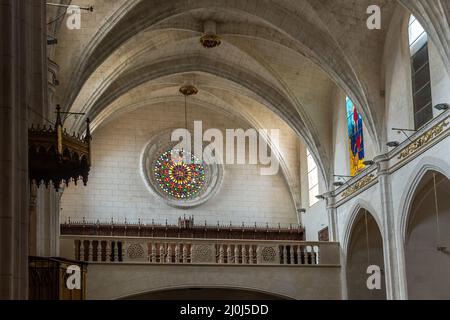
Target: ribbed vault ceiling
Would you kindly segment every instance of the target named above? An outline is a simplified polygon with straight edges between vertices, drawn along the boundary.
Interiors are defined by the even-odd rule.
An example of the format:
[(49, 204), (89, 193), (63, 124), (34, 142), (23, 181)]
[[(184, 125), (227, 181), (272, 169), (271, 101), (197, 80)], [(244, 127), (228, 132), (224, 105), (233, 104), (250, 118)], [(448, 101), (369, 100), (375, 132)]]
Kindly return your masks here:
[[(324, 175), (329, 176), (332, 171), (330, 148), (332, 141), (332, 94), (337, 90), (342, 90), (358, 104), (376, 148), (382, 149), (384, 106), (382, 94), (382, 64), (385, 36), (393, 13), (399, 2), (392, 0), (279, 0), (275, 1), (247, 0), (228, 1), (222, 0), (154, 0), (77, 0), (76, 5), (94, 5), (96, 12), (83, 14), (83, 29), (79, 31), (67, 30), (62, 23), (57, 32), (58, 42), (53, 58), (60, 67), (59, 82), (55, 100), (67, 110), (86, 113), (98, 126), (123, 107), (141, 103), (158, 103), (165, 99), (181, 99), (177, 90), (185, 80), (193, 80), (200, 90), (199, 103), (213, 104), (232, 113), (241, 114), (253, 104), (266, 108), (292, 128), (312, 150)], [(218, 48), (204, 49), (199, 41), (206, 20), (214, 20), (223, 44)], [(382, 8), (382, 31), (371, 31), (366, 28), (366, 8), (372, 4), (379, 4)], [(423, 7), (416, 8), (411, 5), (410, 9), (425, 17), (428, 11)], [(81, 130), (82, 118), (69, 123), (74, 130)], [(262, 122), (254, 112), (250, 117), (255, 123)], [(440, 46), (441, 54), (446, 55), (446, 46)]]

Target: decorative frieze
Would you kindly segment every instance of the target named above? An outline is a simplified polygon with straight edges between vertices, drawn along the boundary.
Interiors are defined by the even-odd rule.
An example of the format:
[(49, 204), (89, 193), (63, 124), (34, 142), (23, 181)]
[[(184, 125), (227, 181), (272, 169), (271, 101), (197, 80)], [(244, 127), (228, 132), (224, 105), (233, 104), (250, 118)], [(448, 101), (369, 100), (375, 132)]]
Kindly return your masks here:
[(369, 174), (358, 181), (354, 184), (349, 187), (342, 193), (342, 197), (345, 198), (346, 198), (354, 194), (368, 185), (377, 178), (376, 177), (374, 174)]
[(429, 144), (438, 137), (445, 132), (447, 127), (449, 123), (447, 118), (429, 130), (424, 133), (404, 149), (401, 152), (398, 157), (399, 160), (407, 158), (414, 154)]

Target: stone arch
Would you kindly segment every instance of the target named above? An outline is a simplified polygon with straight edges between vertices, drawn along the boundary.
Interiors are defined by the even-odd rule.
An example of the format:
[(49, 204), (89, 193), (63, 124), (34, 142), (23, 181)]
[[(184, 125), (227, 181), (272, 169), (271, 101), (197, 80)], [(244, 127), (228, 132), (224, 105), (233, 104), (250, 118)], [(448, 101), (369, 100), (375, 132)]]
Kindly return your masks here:
[[(94, 119), (101, 111), (118, 98), (134, 88), (144, 83), (164, 76), (184, 73), (189, 72), (204, 72), (237, 84), (256, 95), (258, 99), (266, 105), (290, 126), (298, 136), (302, 137), (311, 150), (319, 167), (327, 189), (330, 182), (328, 178), (330, 170), (330, 161), (324, 145), (319, 142), (319, 133), (315, 129), (310, 119), (306, 115), (300, 116), (299, 111), (292, 103), (288, 97), (255, 74), (249, 71), (242, 70), (228, 64), (224, 64), (199, 55), (188, 57), (184, 55), (163, 61), (156, 61), (152, 64), (143, 66), (135, 69), (117, 79), (110, 85), (113, 90), (105, 90), (103, 94), (99, 97), (91, 107), (86, 117)], [(75, 125), (75, 129), (80, 129), (84, 118), (80, 118)]]
[(399, 263), (400, 274), (404, 276), (400, 280), (402, 284), (402, 297), (407, 298), (408, 295), (407, 290), (406, 269), (405, 260), (405, 251), (407, 227), (409, 215), (414, 198), (415, 192), (426, 173), (430, 171), (438, 172), (444, 175), (450, 170), (450, 166), (444, 161), (440, 159), (432, 157), (423, 158), (416, 167), (407, 183), (408, 188), (404, 192), (401, 197), (398, 212), (396, 224), (397, 232), (397, 242), (399, 245), (398, 259)]
[[(333, 281), (339, 277), (339, 268), (332, 268), (324, 274), (313, 268), (293, 268), (290, 272), (286, 272), (285, 268), (271, 266), (267, 267), (261, 266), (259, 272), (252, 272), (245, 267), (240, 267), (200, 265), (166, 265), (162, 266), (156, 265), (143, 265), (91, 264), (88, 276), (89, 285), (87, 289), (87, 299), (118, 299), (152, 291), (164, 290), (172, 288), (191, 287), (242, 288), (256, 291), (265, 292), (293, 299), (340, 299), (340, 287)], [(317, 290), (317, 284), (323, 285), (324, 290)]]
[(428, 174), (432, 172), (436, 173), (450, 180), (448, 173), (450, 170), (450, 166), (448, 163), (441, 159), (433, 157), (425, 157), (417, 164), (406, 184), (407, 188), (403, 193), (400, 199), (396, 223), (396, 229), (397, 233), (396, 240), (398, 244), (398, 264), (401, 286), (400, 285), (402, 297), (406, 299), (409, 295), (410, 285), (408, 285), (407, 272), (407, 258), (408, 232), (410, 220), (414, 202), (419, 188)]
[[(281, 150), (278, 146), (268, 139), (271, 137), (262, 136), (263, 140), (267, 143), (269, 147), (275, 154), (280, 166), (282, 174), (289, 188), (292, 200), (296, 209), (300, 209), (301, 204), (295, 188), (295, 184), (292, 173), (283, 155)], [(110, 115), (107, 109), (111, 107), (111, 105), (102, 111), (109, 115), (107, 115), (97, 123), (93, 120), (91, 132), (93, 133), (110, 118), (115, 117), (114, 113), (125, 112), (138, 109), (145, 106), (152, 107), (152, 106), (161, 102), (183, 102), (182, 98), (178, 97), (166, 97), (162, 98), (152, 98), (143, 100), (133, 104), (121, 107), (117, 110), (112, 110)], [(263, 128), (261, 124), (249, 113), (245, 110), (240, 109), (232, 113), (221, 107), (218, 109), (216, 105), (213, 105), (205, 101), (201, 101), (194, 99), (194, 104), (206, 109), (221, 113), (225, 116), (237, 116), (241, 118), (252, 127), (258, 130)], [(144, 176), (141, 171), (141, 176)]]
[[(294, 300), (294, 298), (281, 294), (252, 287), (240, 286), (201, 286), (197, 285), (193, 286), (170, 286), (166, 288), (160, 288), (144, 292), (142, 292), (131, 295), (116, 298), (116, 300), (141, 299), (146, 299), (146, 297), (157, 296), (149, 299), (161, 299), (161, 294), (174, 292), (172, 293), (180, 292), (181, 296), (177, 297), (185, 300), (194, 299), (196, 297), (192, 298), (192, 293), (188, 296), (191, 298), (186, 298), (186, 294), (189, 294), (188, 290), (205, 290), (209, 291), (206, 295), (208, 299), (215, 300), (230, 299), (230, 297), (225, 294), (232, 294), (233, 299), (236, 299), (236, 295), (242, 294), (244, 295), (243, 299), (247, 300), (249, 296), (255, 299), (285, 300)], [(205, 299), (205, 294), (202, 296), (196, 299)], [(221, 297), (219, 296), (222, 292), (225, 296)], [(228, 290), (231, 293), (227, 293)], [(167, 297), (163, 298), (167, 300)]]
[(437, 172), (450, 179), (449, 173), (450, 171), (450, 164), (441, 159), (433, 157), (424, 157), (415, 168), (406, 184), (407, 188), (400, 200), (400, 204), (398, 218), (396, 225), (398, 226), (397, 232), (399, 233), (402, 244), (405, 245), (406, 241), (406, 234), (409, 215), (414, 198), (415, 193), (420, 183), (428, 171), (433, 171)]
[[(384, 256), (383, 239), (381, 231), (373, 213), (364, 208), (359, 206), (359, 210), (357, 210), (352, 223), (346, 250), (346, 254), (345, 271), (347, 298), (353, 300), (373, 300), (382, 300), (386, 299), (386, 289), (384, 273)], [(375, 282), (381, 286), (375, 289), (368, 287), (369, 277), (375, 277)], [(370, 266), (375, 266), (379, 268), (379, 273), (369, 269)]]
[(356, 203), (351, 207), (350, 214), (347, 219), (343, 229), (344, 233), (341, 238), (342, 247), (344, 251), (344, 255), (347, 255), (347, 252), (352, 229), (357, 218), (361, 211), (364, 210), (368, 212), (372, 215), (376, 222), (382, 236), (383, 236), (383, 232), (381, 220), (375, 212), (377, 212), (371, 204), (364, 200), (358, 199)]
[(450, 280), (450, 250), (449, 246), (450, 238), (448, 231), (450, 227), (450, 179), (445, 175), (433, 170), (428, 170), (423, 176), (416, 189), (409, 214), (406, 234), (405, 251), (405, 265), (407, 289), (409, 299), (448, 299), (450, 295), (448, 284)]

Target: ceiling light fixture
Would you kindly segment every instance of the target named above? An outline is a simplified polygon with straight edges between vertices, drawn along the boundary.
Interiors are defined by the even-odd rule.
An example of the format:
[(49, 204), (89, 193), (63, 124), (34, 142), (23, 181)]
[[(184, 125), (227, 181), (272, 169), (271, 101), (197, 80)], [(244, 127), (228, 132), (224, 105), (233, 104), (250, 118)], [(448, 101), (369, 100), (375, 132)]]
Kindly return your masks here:
[(401, 144), (397, 141), (391, 141), (386, 144), (386, 145), (391, 148), (395, 148), (399, 146)]
[(345, 183), (341, 181), (337, 181), (332, 184), (336, 187), (340, 187), (344, 185)]
[(341, 187), (346, 184), (348, 180), (352, 178), (351, 176), (341, 175), (335, 175), (333, 176), (339, 180), (337, 181), (336, 181), (332, 184), (336, 187)]
[(216, 28), (216, 22), (214, 21), (206, 21), (204, 24), (204, 33), (202, 37), (200, 38), (200, 42), (204, 48), (210, 49), (213, 48), (217, 47), (221, 45), (221, 40), (220, 36), (217, 35)]

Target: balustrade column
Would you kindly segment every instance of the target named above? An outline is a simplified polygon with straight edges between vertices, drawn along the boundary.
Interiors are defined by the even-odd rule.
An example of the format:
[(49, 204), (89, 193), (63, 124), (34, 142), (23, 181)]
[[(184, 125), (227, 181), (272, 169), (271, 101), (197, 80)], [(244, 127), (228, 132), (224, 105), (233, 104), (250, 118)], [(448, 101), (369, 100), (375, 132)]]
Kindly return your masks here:
[(235, 245), (234, 252), (234, 262), (235, 264), (239, 264), (239, 249), (238, 245)]
[(183, 244), (183, 262), (185, 265), (188, 261), (188, 253), (187, 244)]
[(253, 245), (250, 245), (249, 250), (249, 264), (254, 264), (254, 254)]
[(246, 245), (242, 245), (241, 252), (242, 250), (242, 264), (247, 264), (247, 260)]
[(220, 264), (224, 264), (224, 248), (222, 244), (221, 244), (219, 248), (219, 259), (218, 263)]
[(110, 241), (106, 241), (105, 250), (105, 261), (107, 262), (111, 262), (111, 243)]
[(177, 265), (180, 261), (180, 250), (178, 242), (176, 245), (175, 243), (175, 263), (177, 263)]
[(88, 261), (92, 261), (94, 260), (93, 257), (93, 241), (89, 241), (88, 244)]
[(295, 258), (294, 245), (290, 245), (290, 264), (293, 265), (295, 264)]
[(119, 245), (118, 247), (118, 241), (115, 241), (114, 243), (113, 254), (114, 260), (115, 262), (119, 262), (118, 249)]
[(320, 263), (320, 246), (315, 246), (315, 262), (318, 266)]
[(165, 255), (164, 244), (161, 243), (160, 246), (159, 259), (159, 263), (163, 263), (165, 259), (164, 260)]
[(168, 263), (172, 263), (172, 246), (170, 243), (166, 246), (168, 246), (167, 249), (167, 253), (166, 262)]
[(84, 240), (81, 240), (80, 243), (80, 260), (82, 261), (86, 261), (85, 256), (85, 251)]
[(229, 265), (232, 261), (232, 252), (231, 245), (227, 245), (227, 262)]
[(156, 249), (156, 245), (153, 241), (151, 244), (151, 261), (152, 263), (156, 263), (156, 255), (157, 257)]

